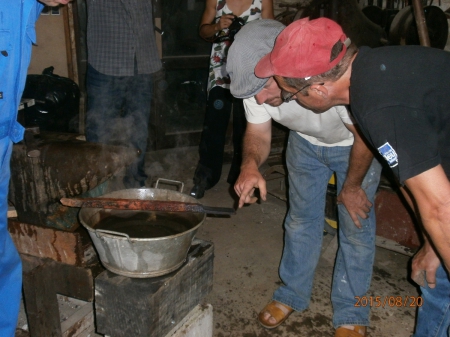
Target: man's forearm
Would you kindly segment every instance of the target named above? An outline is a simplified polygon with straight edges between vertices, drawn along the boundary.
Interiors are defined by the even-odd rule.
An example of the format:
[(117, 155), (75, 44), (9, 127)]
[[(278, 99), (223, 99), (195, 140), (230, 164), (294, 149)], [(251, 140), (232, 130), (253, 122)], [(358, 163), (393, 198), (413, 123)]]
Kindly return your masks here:
[(344, 183), (344, 187), (351, 188), (360, 188), (366, 174), (371, 164), (374, 157), (373, 154), (364, 141), (361, 137), (355, 126), (351, 126), (347, 125), (347, 126), (354, 136), (354, 143), (350, 152), (349, 165), (346, 180)]
[(373, 154), (362, 140), (354, 143), (350, 152), (349, 165), (346, 180), (344, 183), (345, 186), (352, 188), (352, 187), (357, 188), (361, 187), (362, 182), (371, 164), (374, 157)]
[(413, 196), (417, 204), (419, 213), (425, 230), (445, 265), (448, 271), (450, 271), (450, 183), (441, 165), (437, 166), (406, 180), (405, 184)]
[(449, 232), (450, 226), (450, 222), (448, 216), (450, 216), (450, 207), (444, 205), (439, 209), (435, 209), (430, 212), (423, 211), (423, 209), (419, 204), (419, 211), (421, 212), (421, 216), (423, 224), (427, 233), (430, 237), (432, 241), (434, 246), (442, 259), (447, 270), (450, 271), (450, 236)]
[(244, 138), (243, 147), (243, 157), (242, 161), (241, 168), (254, 168), (258, 169), (266, 160), (270, 152), (271, 142), (271, 137), (270, 132), (267, 138), (267, 134), (252, 131), (251, 128), (247, 128)]
[(353, 125), (347, 125), (347, 127), (354, 135), (354, 143), (350, 153), (349, 164), (346, 177), (341, 190), (337, 198), (337, 203), (344, 205), (353, 221), (358, 228), (362, 227), (360, 219), (366, 219), (373, 203), (368, 199), (366, 194), (361, 185), (373, 159), (373, 155), (365, 143), (361, 138)]
[(259, 167), (267, 158), (270, 151), (271, 139), (271, 121), (260, 124), (256, 124), (248, 123), (244, 137), (243, 148), (243, 158), (239, 177), (235, 184), (234, 188), (239, 198), (239, 208), (243, 207), (244, 204), (249, 203), (254, 203), (257, 199), (254, 195), (254, 190), (259, 188), (261, 200), (266, 200), (267, 193), (265, 180), (259, 171)]
[(409, 190), (404, 186), (400, 186), (400, 190), (411, 210), (415, 215), (416, 219), (419, 223), (419, 228), (424, 242), (421, 248), (415, 255), (411, 264), (411, 279), (423, 288), (427, 283), (430, 288), (435, 288), (435, 277), (436, 271), (440, 264), (440, 261), (434, 248), (428, 238), (428, 234), (423, 227), (420, 216), (419, 216)]

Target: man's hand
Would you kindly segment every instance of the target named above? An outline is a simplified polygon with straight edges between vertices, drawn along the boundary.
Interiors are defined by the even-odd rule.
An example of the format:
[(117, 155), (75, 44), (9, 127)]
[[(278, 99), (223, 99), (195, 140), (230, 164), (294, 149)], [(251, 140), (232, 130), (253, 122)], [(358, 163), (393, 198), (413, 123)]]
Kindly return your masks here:
[(358, 216), (362, 219), (367, 219), (372, 203), (368, 199), (365, 192), (361, 187), (363, 180), (369, 169), (373, 159), (373, 155), (365, 142), (361, 137), (360, 133), (356, 126), (351, 124), (344, 124), (354, 136), (354, 142), (350, 153), (349, 164), (346, 180), (344, 181), (342, 189), (337, 199), (337, 203), (345, 206), (352, 220), (358, 228), (362, 227), (360, 222)]
[(245, 203), (254, 203), (258, 200), (254, 195), (255, 188), (259, 188), (261, 197), (265, 202), (267, 193), (266, 186), (266, 182), (257, 168), (255, 169), (246, 169), (241, 167), (241, 172), (235, 184), (234, 188), (237, 194), (240, 198), (238, 207), (241, 208), (243, 207)]
[(411, 277), (414, 282), (423, 287), (425, 286), (425, 280), (429, 288), (435, 288), (436, 284), (436, 271), (441, 263), (432, 246), (426, 241), (421, 249), (417, 252), (413, 258), (412, 263), (412, 268)]
[(360, 187), (349, 187), (344, 184), (343, 188), (337, 198), (337, 204), (343, 204), (346, 208), (351, 218), (357, 227), (360, 228), (362, 227), (360, 222), (358, 216), (364, 219), (368, 218), (368, 214), (372, 205), (372, 204), (368, 199), (364, 190)]
[(65, 5), (72, 1), (73, 0), (39, 0), (39, 2), (43, 3), (45, 5), (50, 6), (52, 7), (57, 6), (61, 4)]
[[(258, 200), (254, 195), (255, 188), (259, 188), (261, 198), (265, 201), (267, 192), (266, 187), (266, 182), (259, 171), (259, 167), (267, 158), (270, 152), (271, 140), (271, 130), (272, 126), (271, 119), (267, 121), (259, 124), (247, 123), (243, 144), (243, 153), (242, 164), (240, 170), (240, 174), (235, 184), (234, 188), (237, 194), (240, 198), (238, 207), (242, 208), (245, 203), (254, 203)], [(244, 99), (244, 106), (251, 110), (253, 103), (253, 108), (258, 106), (256, 102), (249, 99)]]

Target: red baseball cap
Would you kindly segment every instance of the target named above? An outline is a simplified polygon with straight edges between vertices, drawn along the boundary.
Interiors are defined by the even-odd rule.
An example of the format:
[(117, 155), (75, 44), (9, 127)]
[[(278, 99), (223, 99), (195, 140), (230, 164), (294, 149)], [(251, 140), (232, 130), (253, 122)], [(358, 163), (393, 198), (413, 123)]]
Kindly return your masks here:
[[(255, 75), (261, 78), (265, 78), (277, 75), (292, 78), (306, 78), (324, 73), (338, 64), (345, 54), (350, 41), (344, 33), (340, 25), (332, 20), (325, 18), (320, 18), (310, 21), (308, 17), (293, 22), (282, 31), (277, 38), (272, 52), (264, 56), (258, 63), (255, 68)], [(330, 61), (331, 53), (333, 46), (340, 40), (344, 45), (342, 50), (334, 60)]]

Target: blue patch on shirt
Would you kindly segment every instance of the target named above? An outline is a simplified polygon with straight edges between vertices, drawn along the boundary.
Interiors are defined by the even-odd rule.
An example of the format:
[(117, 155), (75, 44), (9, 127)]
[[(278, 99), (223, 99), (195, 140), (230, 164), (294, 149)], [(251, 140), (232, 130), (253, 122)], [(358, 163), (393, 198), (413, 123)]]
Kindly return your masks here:
[(378, 148), (379, 153), (383, 156), (388, 163), (391, 168), (392, 168), (398, 165), (398, 156), (396, 152), (388, 142), (387, 142)]
[(213, 104), (213, 105), (216, 110), (220, 110), (223, 109), (224, 105), (224, 102), (222, 100), (218, 99), (214, 101)]

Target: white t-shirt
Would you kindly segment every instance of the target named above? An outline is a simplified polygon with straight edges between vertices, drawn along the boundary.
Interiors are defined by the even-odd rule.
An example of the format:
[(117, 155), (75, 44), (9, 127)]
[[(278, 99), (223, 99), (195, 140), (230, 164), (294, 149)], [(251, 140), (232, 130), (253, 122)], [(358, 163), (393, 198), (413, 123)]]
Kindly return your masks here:
[(272, 119), (294, 131), (314, 145), (323, 146), (348, 146), (352, 145), (354, 140), (353, 135), (344, 124), (353, 124), (352, 120), (347, 109), (343, 106), (336, 106), (323, 113), (318, 114), (304, 108), (294, 101), (275, 107), (265, 104), (259, 105), (253, 97), (243, 100), (246, 113), (246, 118), (249, 123), (260, 124)]

